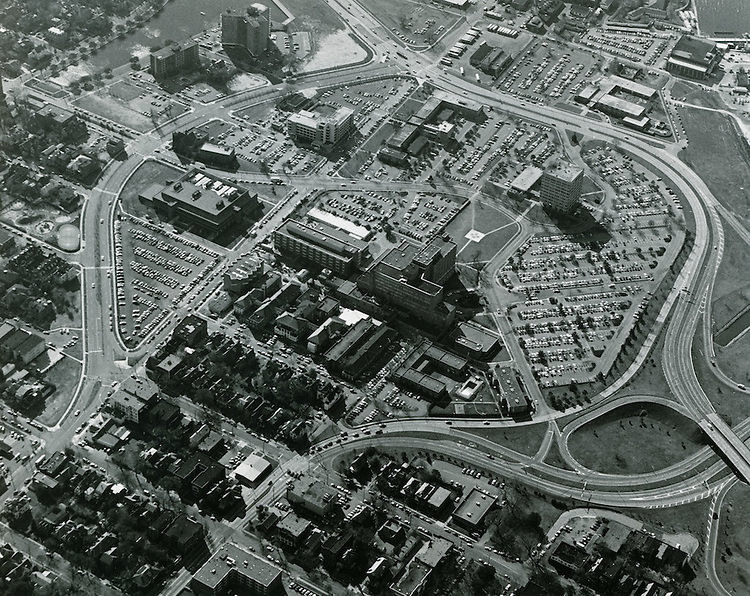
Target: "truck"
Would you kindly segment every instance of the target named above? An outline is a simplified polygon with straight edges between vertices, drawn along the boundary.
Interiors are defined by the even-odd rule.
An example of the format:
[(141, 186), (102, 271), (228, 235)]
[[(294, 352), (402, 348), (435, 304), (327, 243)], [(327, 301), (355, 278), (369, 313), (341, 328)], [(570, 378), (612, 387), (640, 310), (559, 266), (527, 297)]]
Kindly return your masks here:
[(460, 69), (460, 73), (463, 77), (465, 73), (465, 70), (463, 66), (461, 66)]

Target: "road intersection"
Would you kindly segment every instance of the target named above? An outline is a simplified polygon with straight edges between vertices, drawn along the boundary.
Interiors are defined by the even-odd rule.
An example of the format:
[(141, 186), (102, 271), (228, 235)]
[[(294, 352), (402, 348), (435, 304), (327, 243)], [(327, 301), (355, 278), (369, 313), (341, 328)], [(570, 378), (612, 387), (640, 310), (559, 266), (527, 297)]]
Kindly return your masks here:
[[(527, 457), (466, 431), (483, 423), (475, 420), (456, 421), (449, 427), (440, 419), (395, 420), (385, 423), (382, 435), (361, 437), (317, 447), (316, 461), (329, 464), (346, 453), (360, 452), (369, 446), (390, 449), (422, 449), (460, 459), (471, 465), (518, 480), (548, 493), (611, 507), (666, 507), (711, 497), (715, 506), (726, 492), (734, 474), (709, 447), (668, 468), (647, 474), (626, 476), (594, 472), (578, 464), (567, 449), (567, 438), (582, 424), (628, 402), (662, 403), (667, 399), (649, 396), (606, 400), (639, 371), (662, 328), (667, 328), (662, 364), (668, 383), (680, 402), (665, 404), (700, 423), (709, 416), (712, 424), (703, 428), (720, 436), (716, 441), (744, 480), (750, 480), (750, 454), (744, 442), (750, 437), (750, 419), (730, 428), (714, 415), (715, 411), (695, 372), (691, 351), (697, 326), (703, 323), (705, 343), (710, 346), (710, 335), (705, 332), (710, 316), (710, 296), (723, 249), (722, 208), (701, 179), (678, 159), (672, 148), (648, 137), (579, 115), (489, 91), (428, 63), (426, 56), (375, 34), (383, 27), (356, 3), (346, 6), (333, 0), (328, 3), (347, 15), (349, 26), (375, 50), (372, 63), (310, 77), (300, 76), (293, 90), (308, 91), (372, 76), (417, 74), (418, 79), (445, 91), (477, 101), (511, 115), (571, 131), (586, 139), (608, 141), (648, 164), (685, 197), (694, 218), (694, 239), (690, 254), (660, 312), (652, 330), (629, 369), (574, 424), (559, 430), (554, 419), (559, 413), (546, 411), (531, 423), (551, 425), (538, 454)], [(204, 290), (192, 292), (170, 318), (136, 348), (127, 349), (117, 331), (110, 328), (110, 315), (118, 310), (113, 276), (105, 274), (114, 267), (114, 226), (120, 207), (117, 200), (128, 179), (147, 160), (151, 159), (172, 132), (215, 118), (226, 119), (231, 110), (279, 98), (292, 88), (286, 83), (245, 91), (209, 104), (195, 103), (191, 110), (128, 143), (126, 160), (110, 162), (87, 200), (81, 215), (81, 249), (75, 256), (81, 267), (83, 334), (83, 369), (81, 381), (60, 421), (43, 432), (47, 453), (66, 447), (80, 422), (72, 413), (81, 409), (81, 420), (93, 413), (107, 396), (104, 388), (125, 379), (149, 351), (149, 347), (167, 337), (178, 318), (208, 299), (218, 287), (222, 268), (218, 266)], [(257, 239), (246, 238), (227, 253), (227, 260), (252, 249), (292, 211), (307, 192), (321, 190), (436, 190), (429, 184), (352, 180), (315, 174), (307, 177), (289, 176), (284, 181), (299, 191), (283, 199), (274, 215), (258, 230)], [(556, 442), (574, 471), (561, 470), (542, 463), (547, 450)], [(269, 491), (255, 495), (248, 508), (275, 500), (283, 489), (283, 474), (277, 474), (279, 482)], [(236, 535), (239, 525), (214, 523), (212, 534), (221, 540)], [(239, 183), (266, 180), (266, 176), (236, 173)], [(477, 193), (474, 188), (457, 186), (450, 191), (469, 198)], [(487, 265), (492, 278), (504, 261), (499, 255)], [(19, 485), (33, 470), (26, 465), (15, 480)], [(716, 546), (716, 522), (711, 528), (711, 551)], [(709, 578), (719, 591), (720, 583), (709, 568)], [(507, 421), (491, 421), (494, 428), (511, 424)], [(494, 312), (503, 305), (489, 302)], [(728, 445), (720, 437), (735, 437)], [(502, 316), (497, 318), (498, 327), (503, 328)], [(407, 58), (395, 55), (394, 47)]]

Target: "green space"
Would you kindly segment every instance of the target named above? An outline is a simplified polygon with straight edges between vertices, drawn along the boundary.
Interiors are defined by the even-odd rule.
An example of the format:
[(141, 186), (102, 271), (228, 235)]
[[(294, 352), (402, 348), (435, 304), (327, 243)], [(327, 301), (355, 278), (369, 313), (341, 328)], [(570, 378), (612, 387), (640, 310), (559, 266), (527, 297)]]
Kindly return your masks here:
[(146, 215), (154, 216), (153, 212), (139, 201), (138, 194), (150, 184), (155, 183), (165, 183), (167, 179), (174, 178), (182, 174), (180, 170), (172, 166), (159, 162), (151, 160), (146, 160), (132, 174), (123, 187), (119, 198), (124, 211), (132, 215), (139, 217), (143, 217)]
[(292, 23), (292, 30), (297, 31), (309, 31), (319, 37), (340, 30), (344, 28), (344, 24), (336, 12), (324, 0), (283, 0), (283, 4), (294, 16), (294, 20)]
[(733, 212), (744, 225), (750, 229), (750, 222), (747, 217), (747, 193), (746, 189), (750, 189), (750, 150), (746, 142), (738, 132), (734, 121), (723, 113), (694, 109), (681, 109), (680, 113), (689, 143), (688, 147), (680, 152), (679, 157), (701, 177), (719, 202)]
[[(498, 252), (508, 244), (518, 232), (519, 228), (518, 224), (496, 208), (480, 200), (469, 203), (447, 226), (446, 231), (457, 245), (459, 250), (458, 261), (471, 263), (488, 261)], [(472, 229), (485, 235), (478, 241), (469, 240), (465, 237)]]
[(727, 492), (721, 508), (715, 563), (717, 575), (724, 587), (731, 593), (742, 594), (750, 593), (750, 535), (747, 524), (750, 517), (750, 487), (739, 482)]
[(750, 304), (750, 280), (746, 273), (750, 268), (750, 247), (731, 226), (723, 221), (724, 237), (724, 250), (714, 283), (712, 309), (713, 326), (714, 335), (725, 326)]
[(78, 361), (65, 357), (53, 366), (45, 375), (45, 380), (55, 386), (57, 390), (45, 400), (43, 412), (35, 419), (42, 424), (49, 425), (55, 425), (70, 404), (81, 375), (82, 365)]
[(622, 508), (620, 512), (646, 524), (652, 524), (659, 527), (664, 533), (679, 533), (683, 532), (690, 533), (697, 537), (702, 537), (705, 533), (705, 523), (708, 517), (709, 507), (709, 500), (703, 500), (676, 506), (654, 509), (648, 509), (638, 508), (634, 509)]
[(593, 470), (605, 473), (638, 474), (660, 470), (676, 463), (699, 450), (705, 444), (699, 427), (692, 421), (666, 406), (641, 402), (622, 406), (595, 419), (573, 432), (569, 439), (569, 451), (581, 464)]
[[(723, 347), (719, 345), (714, 345), (716, 357), (717, 366), (734, 380), (741, 383), (745, 383), (750, 380), (747, 365), (750, 360), (750, 333), (746, 333), (737, 339), (730, 345)], [(745, 399), (750, 401), (746, 395)]]
[[(722, 381), (717, 378), (712, 367), (707, 360), (703, 348), (703, 329), (701, 325), (694, 336), (692, 348), (692, 360), (697, 377), (706, 394), (719, 415), (730, 425), (736, 424), (750, 415), (750, 395), (733, 387), (729, 387)], [(750, 370), (747, 365), (750, 354), (750, 342), (747, 335), (727, 348), (716, 347), (717, 366), (731, 378), (738, 383), (750, 383)]]
[(674, 397), (665, 376), (663, 367), (661, 363), (661, 355), (664, 348), (664, 330), (663, 328), (651, 349), (649, 357), (634, 376), (617, 392), (612, 397), (616, 398), (632, 395), (638, 396), (643, 395), (651, 395), (673, 399)]
[(522, 454), (530, 456), (536, 454), (547, 432), (548, 428), (546, 424), (541, 423), (537, 424), (527, 425), (512, 427), (498, 427), (465, 429), (464, 431), (492, 441), (502, 446)]
[(702, 106), (714, 109), (725, 109), (727, 107), (718, 94), (713, 91), (704, 89), (701, 85), (682, 80), (676, 80), (671, 88), (671, 94), (673, 99), (696, 105)]
[(559, 469), (570, 471), (574, 471), (574, 468), (568, 464), (561, 454), (557, 443), (553, 442), (550, 447), (547, 455), (544, 460), (544, 463)]

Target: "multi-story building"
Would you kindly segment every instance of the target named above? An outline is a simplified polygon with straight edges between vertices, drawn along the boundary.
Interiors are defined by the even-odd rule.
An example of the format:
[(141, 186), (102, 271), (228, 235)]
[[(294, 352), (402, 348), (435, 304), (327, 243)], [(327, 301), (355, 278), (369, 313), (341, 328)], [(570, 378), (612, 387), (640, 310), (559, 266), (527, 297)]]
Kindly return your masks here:
[(146, 204), (152, 205), (157, 212), (170, 218), (178, 218), (185, 224), (197, 227), (202, 231), (214, 234), (219, 233), (232, 226), (259, 209), (257, 194), (252, 195), (245, 189), (198, 170), (191, 170), (178, 181), (167, 185), (152, 184), (140, 194), (139, 199)]
[(157, 79), (165, 78), (183, 72), (188, 71), (199, 65), (199, 44), (191, 39), (188, 39), (181, 42), (174, 43), (168, 46), (150, 54), (150, 65), (152, 75)]
[(303, 110), (291, 115), (287, 121), (288, 134), (293, 140), (316, 147), (331, 146), (335, 145), (350, 135), (354, 127), (353, 109), (341, 107), (333, 111), (323, 106), (314, 111)]
[(382, 303), (397, 306), (400, 310), (429, 324), (451, 324), (454, 312), (449, 310), (444, 303), (444, 289), (443, 285), (455, 270), (457, 247), (451, 240), (437, 239), (424, 246), (416, 246), (406, 241), (386, 252), (368, 268), (358, 281), (358, 286), (361, 291), (373, 295)]
[(583, 179), (583, 170), (571, 163), (561, 162), (555, 167), (545, 171), (542, 177), (540, 197), (544, 205), (552, 210), (564, 213), (571, 213), (579, 203)]
[(257, 555), (231, 543), (226, 543), (194, 574), (189, 585), (194, 593), (200, 596), (220, 596), (237, 593), (259, 596), (278, 594), (283, 594), (282, 574), (281, 569), (269, 563)]
[(242, 47), (255, 57), (261, 56), (267, 51), (271, 32), (271, 21), (268, 7), (259, 3), (249, 5), (245, 12), (233, 10), (221, 14), (222, 44), (226, 46)]
[(275, 249), (283, 255), (287, 255), (331, 270), (340, 275), (348, 275), (354, 269), (362, 266), (368, 254), (368, 243), (352, 236), (341, 230), (322, 222), (305, 224), (291, 219), (274, 232), (273, 236)]

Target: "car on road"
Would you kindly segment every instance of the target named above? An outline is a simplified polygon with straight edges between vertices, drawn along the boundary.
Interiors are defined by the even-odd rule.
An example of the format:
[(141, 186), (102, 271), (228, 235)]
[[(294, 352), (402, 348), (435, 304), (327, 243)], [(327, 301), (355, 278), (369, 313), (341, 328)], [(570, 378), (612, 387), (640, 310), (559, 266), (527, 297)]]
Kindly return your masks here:
[(76, 410), (74, 413), (74, 416), (79, 416), (81, 412), (80, 410)]

